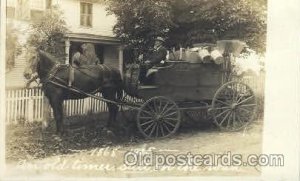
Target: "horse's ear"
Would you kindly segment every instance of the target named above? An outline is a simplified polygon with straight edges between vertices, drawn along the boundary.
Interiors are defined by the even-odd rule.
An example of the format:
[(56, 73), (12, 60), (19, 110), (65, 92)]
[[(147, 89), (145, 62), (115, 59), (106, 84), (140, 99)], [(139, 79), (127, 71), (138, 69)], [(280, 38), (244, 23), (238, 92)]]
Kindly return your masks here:
[(45, 56), (46, 54), (46, 52), (40, 49), (37, 49), (37, 53), (40, 55)]

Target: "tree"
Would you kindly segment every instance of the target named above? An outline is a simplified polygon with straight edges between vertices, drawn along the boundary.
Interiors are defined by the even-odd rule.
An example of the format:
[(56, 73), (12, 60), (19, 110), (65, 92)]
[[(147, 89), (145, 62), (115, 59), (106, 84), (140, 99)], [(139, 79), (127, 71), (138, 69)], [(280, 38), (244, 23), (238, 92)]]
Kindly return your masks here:
[(200, 42), (208, 42), (212, 43), (221, 39), (239, 39), (244, 41), (252, 48), (259, 52), (263, 52), (265, 48), (266, 32), (266, 0), (224, 0), (214, 1), (198, 0), (182, 1), (176, 0), (175, 3), (171, 4), (173, 12), (173, 20), (177, 27), (172, 28), (169, 35), (170, 35), (169, 39), (171, 44), (176, 44), (176, 37), (183, 45), (189, 45)]
[(205, 42), (214, 44), (216, 40), (225, 39), (239, 39), (244, 41), (253, 49), (260, 52), (264, 52), (265, 48), (266, 26), (266, 0), (217, 0), (213, 1), (203, 0), (165, 0), (159, 1), (151, 0), (147, 1), (131, 0), (119, 1), (109, 0), (109, 11), (117, 16), (117, 22), (114, 28), (116, 35), (122, 39), (126, 44), (131, 45), (132, 40), (138, 44), (148, 44), (149, 37), (162, 36), (167, 37), (167, 46), (190, 46), (194, 43)]
[(21, 52), (20, 43), (19, 45), (18, 38), (18, 32), (11, 24), (7, 24), (6, 33), (6, 58), (5, 56), (6, 62), (6, 71), (8, 71), (14, 67), (15, 63), (15, 56), (19, 55)]
[(62, 61), (65, 56), (64, 42), (63, 41), (65, 34), (67, 31), (66, 24), (62, 17), (62, 12), (55, 6), (54, 6), (49, 9), (47, 9), (41, 18), (31, 24), (31, 29), (29, 37), (27, 41), (28, 46), (43, 50), (54, 55)]
[(159, 1), (155, 0), (149, 0), (145, 1), (137, 0), (108, 0), (108, 11), (112, 14), (116, 15), (117, 19), (117, 22), (113, 30), (117, 37), (121, 39), (128, 47), (135, 49), (140, 52), (146, 53), (153, 45), (155, 38), (159, 36), (162, 37), (167, 37), (169, 29), (171, 28), (172, 23), (170, 15), (170, 9), (168, 5), (169, 0), (163, 0)]

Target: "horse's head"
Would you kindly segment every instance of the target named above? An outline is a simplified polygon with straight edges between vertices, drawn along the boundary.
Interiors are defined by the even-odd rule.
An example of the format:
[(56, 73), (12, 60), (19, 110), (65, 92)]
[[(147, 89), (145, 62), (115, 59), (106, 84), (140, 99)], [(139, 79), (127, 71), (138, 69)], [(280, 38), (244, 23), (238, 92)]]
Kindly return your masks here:
[(37, 67), (39, 59), (39, 55), (38, 50), (31, 48), (29, 49), (28, 50), (26, 54), (27, 63), (27, 67), (26, 65), (25, 69), (23, 73), (24, 77), (29, 80), (30, 79), (31, 79), (34, 74), (37, 73)]
[(59, 62), (55, 57), (48, 53), (42, 50), (33, 50), (35, 51), (29, 50), (27, 54), (28, 65), (27, 66), (25, 69), (24, 73), (24, 77), (27, 79), (31, 79), (34, 74), (38, 74), (38, 75), (40, 79), (43, 78), (48, 75), (48, 73), (51, 69), (52, 67), (56, 65), (57, 62)]

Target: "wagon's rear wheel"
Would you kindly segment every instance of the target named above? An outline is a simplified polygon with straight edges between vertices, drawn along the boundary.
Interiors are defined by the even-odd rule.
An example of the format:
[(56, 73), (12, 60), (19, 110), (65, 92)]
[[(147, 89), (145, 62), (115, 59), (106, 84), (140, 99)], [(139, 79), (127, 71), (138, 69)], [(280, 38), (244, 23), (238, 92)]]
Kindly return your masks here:
[(251, 88), (247, 84), (240, 82), (233, 81), (223, 84), (217, 91), (213, 99), (212, 104), (212, 111), (215, 124), (219, 127), (224, 130), (231, 131), (236, 131), (241, 129), (248, 125), (254, 118), (256, 110), (257, 105), (255, 96)]
[(176, 132), (180, 125), (181, 118), (179, 109), (175, 102), (165, 97), (153, 97), (144, 103), (141, 107), (138, 112), (137, 119), (137, 126), (139, 130), (143, 135), (144, 137), (149, 138), (159, 138), (166, 137), (170, 136)]

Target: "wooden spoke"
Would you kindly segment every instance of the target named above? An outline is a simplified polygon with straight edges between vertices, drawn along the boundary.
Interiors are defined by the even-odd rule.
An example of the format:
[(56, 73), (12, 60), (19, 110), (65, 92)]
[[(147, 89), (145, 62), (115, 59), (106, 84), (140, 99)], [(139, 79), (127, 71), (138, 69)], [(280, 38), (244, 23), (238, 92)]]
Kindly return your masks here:
[(165, 129), (166, 128), (169, 133), (171, 132), (171, 131), (165, 123), (164, 121), (162, 124), (162, 125)]
[(227, 120), (228, 120), (227, 123), (226, 128), (229, 128), (230, 127), (230, 123), (232, 123), (232, 118), (231, 120), (233, 113), (234, 112), (231, 112)]
[(226, 110), (231, 108), (229, 107), (220, 107), (218, 108), (213, 109), (216, 110), (221, 110), (226, 109)]
[(155, 129), (156, 129), (156, 133), (155, 137), (158, 137), (159, 133), (159, 128), (158, 130), (159, 124), (157, 122)]
[(143, 126), (152, 122), (154, 122), (154, 120), (152, 119), (149, 121), (145, 122), (140, 125)]
[(173, 126), (171, 127), (175, 127), (175, 125), (166, 120), (164, 120), (165, 124), (166, 122), (167, 124)]
[(142, 111), (142, 112), (147, 114), (148, 115), (152, 116), (154, 115), (150, 112), (143, 110)]
[(236, 117), (239, 122), (243, 124), (244, 121), (241, 120), (238, 114), (236, 114)]
[(224, 111), (215, 116), (215, 118), (217, 118), (227, 112), (231, 110), (229, 109), (228, 109)]
[(257, 106), (257, 104), (242, 104), (244, 105), (239, 105), (239, 107), (250, 107)]
[(177, 119), (176, 118), (164, 117), (163, 120), (175, 121), (176, 123)]
[(163, 108), (160, 112), (161, 113), (163, 113), (168, 106), (170, 104), (166, 103), (168, 104), (165, 104)]
[(247, 112), (250, 113), (252, 112), (252, 110), (248, 110), (248, 109), (241, 107), (239, 107), (239, 110), (242, 110)]
[(163, 115), (165, 119), (166, 118), (169, 117), (173, 115), (177, 114), (177, 112), (173, 112), (166, 115)]
[(236, 114), (233, 110), (232, 115), (233, 119), (232, 126), (235, 127), (236, 123)]
[(229, 111), (219, 124), (220, 125), (224, 124), (223, 123), (227, 118), (230, 114), (230, 113)]
[(231, 105), (220, 100), (216, 99), (216, 101), (225, 105), (229, 106)]
[(166, 135), (165, 134), (163, 129), (163, 125), (161, 124), (159, 124), (162, 136)]
[(159, 100), (158, 112), (161, 112), (162, 100)]
[(149, 131), (149, 127), (150, 128), (156, 123), (152, 122), (152, 124), (151, 124), (146, 128), (144, 129), (145, 133), (148, 129)]
[(176, 107), (176, 105), (173, 105), (173, 106), (163, 112), (161, 112), (161, 114), (165, 114), (172, 110), (172, 109)]
[(246, 102), (251, 99), (255, 97), (254, 96), (250, 96), (252, 97), (249, 97), (245, 99), (240, 102), (236, 103), (239, 105), (244, 103), (245, 102)]
[(149, 108), (149, 109), (152, 114), (151, 115), (156, 112), (152, 107), (152, 105), (148, 105), (145, 107)]
[(154, 124), (151, 131), (149, 135), (151, 137), (156, 127), (157, 123), (154, 123)]

